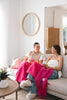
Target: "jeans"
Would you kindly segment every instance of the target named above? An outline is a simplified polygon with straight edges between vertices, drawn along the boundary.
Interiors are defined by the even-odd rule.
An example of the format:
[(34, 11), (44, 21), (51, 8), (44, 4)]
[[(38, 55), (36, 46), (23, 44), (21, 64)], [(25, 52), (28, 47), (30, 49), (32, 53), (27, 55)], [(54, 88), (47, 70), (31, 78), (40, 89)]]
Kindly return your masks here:
[(30, 91), (28, 92), (33, 93), (38, 93), (37, 90), (37, 89), (34, 78), (31, 74), (28, 74), (27, 77), (27, 79), (30, 79), (32, 83), (32, 86), (30, 87)]
[[(27, 79), (30, 79), (32, 83), (32, 87), (31, 85), (30, 90), (29, 92), (32, 93), (39, 93), (37, 91), (37, 87), (36, 86), (34, 77), (30, 74), (28, 74), (27, 77)], [(54, 70), (52, 74), (49, 78), (50, 79), (57, 79), (58, 77), (58, 71)]]
[(58, 71), (56, 70), (54, 70), (52, 74), (49, 78), (50, 79), (57, 79), (58, 77)]

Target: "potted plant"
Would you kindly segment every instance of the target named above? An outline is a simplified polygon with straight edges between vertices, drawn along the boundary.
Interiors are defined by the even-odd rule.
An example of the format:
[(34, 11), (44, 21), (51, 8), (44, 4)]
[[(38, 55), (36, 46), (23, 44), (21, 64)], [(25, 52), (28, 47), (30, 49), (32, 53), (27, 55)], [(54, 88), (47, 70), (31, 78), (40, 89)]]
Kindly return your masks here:
[(8, 87), (8, 79), (7, 78), (9, 74), (7, 74), (7, 69), (5, 68), (1, 68), (0, 71), (0, 88), (4, 88)]

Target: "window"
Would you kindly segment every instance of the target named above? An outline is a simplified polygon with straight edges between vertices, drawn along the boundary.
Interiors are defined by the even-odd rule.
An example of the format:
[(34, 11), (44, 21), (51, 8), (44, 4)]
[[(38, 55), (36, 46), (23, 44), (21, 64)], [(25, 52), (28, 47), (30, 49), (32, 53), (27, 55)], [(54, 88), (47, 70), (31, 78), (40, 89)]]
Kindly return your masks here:
[(66, 45), (67, 43), (67, 16), (64, 16), (63, 19), (63, 37), (64, 45)]

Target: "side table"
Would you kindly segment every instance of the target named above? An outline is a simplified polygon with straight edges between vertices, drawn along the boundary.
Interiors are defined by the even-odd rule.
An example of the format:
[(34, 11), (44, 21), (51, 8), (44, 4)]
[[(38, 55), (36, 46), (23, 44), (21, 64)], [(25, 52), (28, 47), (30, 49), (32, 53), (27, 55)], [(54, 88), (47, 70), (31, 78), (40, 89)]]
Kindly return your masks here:
[(17, 96), (17, 92), (19, 88), (19, 87), (18, 83), (14, 80), (8, 79), (8, 84), (10, 85), (6, 88), (2, 88), (2, 90), (0, 87), (0, 98), (3, 97), (4, 99), (4, 97), (13, 93), (16, 92), (16, 100), (18, 100)]

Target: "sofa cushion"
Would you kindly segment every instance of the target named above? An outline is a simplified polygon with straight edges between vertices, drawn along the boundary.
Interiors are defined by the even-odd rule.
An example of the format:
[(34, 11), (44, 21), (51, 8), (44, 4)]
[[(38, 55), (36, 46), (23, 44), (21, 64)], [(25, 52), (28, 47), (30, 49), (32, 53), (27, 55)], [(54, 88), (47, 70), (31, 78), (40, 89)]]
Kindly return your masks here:
[(65, 56), (63, 56), (63, 64), (62, 73), (62, 77), (67, 78), (67, 55)]
[(22, 59), (18, 58), (17, 58), (13, 60), (11, 66), (12, 69), (18, 69), (19, 68), (22, 61)]
[(52, 79), (54, 80), (49, 79), (48, 82), (49, 83), (51, 84), (49, 85), (48, 86), (48, 90), (51, 90), (58, 93), (65, 95), (67, 95), (67, 79), (65, 78), (62, 78), (58, 79)]
[(9, 76), (8, 77), (13, 80), (16, 80), (16, 74), (18, 70), (19, 69), (15, 69), (9, 68), (7, 70), (7, 74), (9, 74)]

